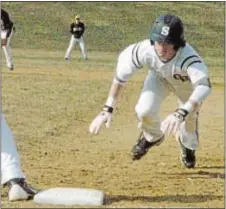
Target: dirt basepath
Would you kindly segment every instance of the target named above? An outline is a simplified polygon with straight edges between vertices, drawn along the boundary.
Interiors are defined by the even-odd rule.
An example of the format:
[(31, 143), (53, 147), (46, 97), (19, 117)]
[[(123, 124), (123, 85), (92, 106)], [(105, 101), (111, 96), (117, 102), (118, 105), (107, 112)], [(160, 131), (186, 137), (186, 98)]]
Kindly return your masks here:
[[(112, 73), (101, 74), (74, 71), (70, 73), (63, 71), (61, 76), (59, 71), (39, 71), (39, 76), (46, 75), (33, 86), (33, 82), (36, 78), (22, 70), (18, 70), (12, 77), (3, 76), (3, 90), (4, 110), (17, 138), (18, 147), (21, 157), (23, 168), (30, 182), (35, 186), (42, 189), (54, 187), (77, 187), (92, 188), (104, 190), (107, 198), (107, 205), (102, 206), (103, 208), (124, 207), (140, 208), (145, 207), (171, 207), (224, 208), (224, 93), (223, 88), (213, 86), (213, 92), (204, 104), (201, 110), (199, 123), (200, 129), (200, 146), (197, 152), (197, 166), (193, 169), (187, 169), (182, 166), (179, 160), (180, 149), (174, 138), (168, 137), (160, 147), (155, 147), (141, 160), (137, 162), (132, 162), (129, 153), (137, 138), (139, 131), (136, 127), (136, 119), (134, 108), (138, 96), (141, 77), (135, 78), (125, 90), (125, 97), (121, 100), (118, 108), (115, 113), (111, 129), (103, 129), (101, 134), (94, 137), (89, 135), (88, 130), (89, 123), (99, 109), (97, 102), (101, 108), (101, 102), (91, 99), (85, 103), (86, 94), (92, 87), (92, 81), (94, 86), (101, 81), (102, 85), (106, 85), (105, 80), (108, 84), (112, 77)], [(11, 207), (22, 208), (33, 207), (42, 208), (44, 205), (35, 205), (32, 201), (8, 203), (5, 188), (2, 194), (3, 207)], [(176, 108), (175, 98), (169, 98), (163, 105), (162, 117)], [(108, 88), (100, 93), (100, 98), (104, 98)], [(28, 104), (26, 99), (29, 95), (33, 102)], [(85, 95), (80, 92), (75, 92), (75, 89), (83, 89)], [(77, 98), (72, 102), (70, 97), (71, 93)], [(58, 206), (45, 205), (44, 207), (50, 207), (57, 208)], [(23, 108), (18, 108), (17, 100)], [(19, 118), (19, 122), (14, 120), (15, 116)], [(80, 109), (75, 105), (80, 104)], [(73, 89), (67, 87), (71, 85)], [(97, 92), (94, 88), (93, 93)]]

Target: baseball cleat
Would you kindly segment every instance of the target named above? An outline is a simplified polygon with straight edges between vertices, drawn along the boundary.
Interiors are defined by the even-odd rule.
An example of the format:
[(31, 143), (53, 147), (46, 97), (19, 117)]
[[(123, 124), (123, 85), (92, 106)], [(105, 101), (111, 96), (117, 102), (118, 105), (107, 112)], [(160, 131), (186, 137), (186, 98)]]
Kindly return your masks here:
[(136, 144), (133, 146), (131, 156), (132, 154), (132, 160), (138, 160), (142, 158), (148, 151), (151, 147), (160, 145), (163, 141), (164, 140), (164, 136), (159, 139), (159, 140), (152, 142), (147, 141), (145, 137), (142, 132), (140, 135), (138, 140)]
[(180, 144), (181, 150), (181, 156), (180, 154), (181, 161), (185, 167), (190, 168), (194, 168), (196, 163), (196, 161), (195, 150), (192, 150), (185, 147), (180, 140), (180, 137), (179, 140), (178, 140)]
[(69, 58), (65, 57), (65, 60), (69, 60)]
[(38, 193), (38, 191), (33, 188), (29, 185), (27, 183), (24, 178), (14, 178), (7, 182), (5, 185), (9, 187), (9, 190), (8, 195), (9, 201), (11, 201), (26, 200), (33, 199), (34, 195)]

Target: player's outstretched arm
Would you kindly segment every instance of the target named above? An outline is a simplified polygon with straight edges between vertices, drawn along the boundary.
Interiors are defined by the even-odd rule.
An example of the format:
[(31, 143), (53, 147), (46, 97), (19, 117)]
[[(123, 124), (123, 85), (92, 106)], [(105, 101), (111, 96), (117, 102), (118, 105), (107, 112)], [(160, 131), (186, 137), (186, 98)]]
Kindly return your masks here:
[(144, 62), (143, 55), (145, 53), (141, 53), (146, 49), (146, 47), (150, 45), (149, 42), (138, 42), (140, 43), (133, 44), (129, 46), (124, 50), (121, 52), (118, 58), (118, 61), (116, 69), (115, 76), (112, 83), (107, 100), (103, 108), (103, 109), (96, 117), (92, 122), (89, 128), (90, 133), (93, 134), (98, 134), (101, 127), (105, 122), (106, 127), (110, 127), (111, 122), (112, 118), (112, 114), (116, 104), (117, 99), (122, 88), (132, 76), (135, 72), (143, 66)]

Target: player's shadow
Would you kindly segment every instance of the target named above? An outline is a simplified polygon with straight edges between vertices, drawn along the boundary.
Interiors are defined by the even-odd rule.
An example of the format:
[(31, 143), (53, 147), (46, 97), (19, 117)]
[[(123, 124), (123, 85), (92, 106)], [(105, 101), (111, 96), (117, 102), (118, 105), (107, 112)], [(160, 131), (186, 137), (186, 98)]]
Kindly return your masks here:
[(225, 169), (225, 166), (197, 166), (193, 169)]
[(178, 178), (178, 176), (186, 176), (184, 177), (192, 179), (203, 178), (212, 178), (225, 179), (225, 173), (216, 172), (212, 172), (199, 170), (199, 171), (190, 172), (174, 173), (167, 174), (170, 176), (175, 176), (175, 178)]
[(140, 201), (153, 203), (154, 202), (179, 202), (183, 203), (200, 202), (212, 201), (221, 198), (223, 198), (223, 196), (218, 195), (173, 195), (155, 196), (137, 196), (119, 195), (110, 195), (105, 197), (105, 204), (107, 205), (111, 204), (115, 202), (124, 201)]

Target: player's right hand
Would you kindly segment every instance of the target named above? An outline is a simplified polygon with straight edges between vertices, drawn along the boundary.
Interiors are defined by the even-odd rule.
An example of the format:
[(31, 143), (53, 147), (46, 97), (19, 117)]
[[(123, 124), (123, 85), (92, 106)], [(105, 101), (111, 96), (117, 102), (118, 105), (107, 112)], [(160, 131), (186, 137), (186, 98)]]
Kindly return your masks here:
[(90, 125), (89, 130), (90, 133), (93, 134), (98, 134), (102, 125), (105, 123), (105, 125), (108, 129), (110, 127), (112, 119), (112, 112), (109, 112), (105, 110), (101, 112), (100, 112), (92, 122)]

